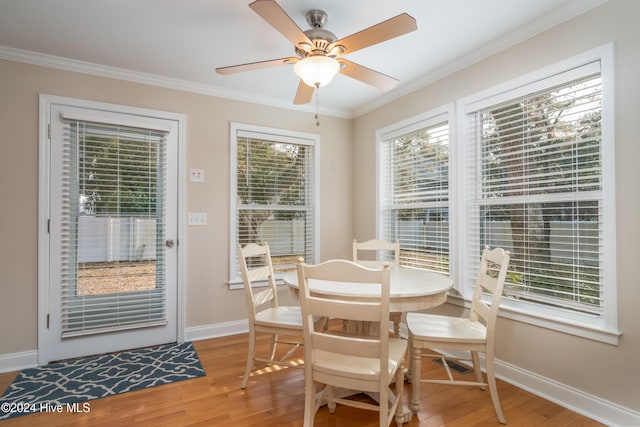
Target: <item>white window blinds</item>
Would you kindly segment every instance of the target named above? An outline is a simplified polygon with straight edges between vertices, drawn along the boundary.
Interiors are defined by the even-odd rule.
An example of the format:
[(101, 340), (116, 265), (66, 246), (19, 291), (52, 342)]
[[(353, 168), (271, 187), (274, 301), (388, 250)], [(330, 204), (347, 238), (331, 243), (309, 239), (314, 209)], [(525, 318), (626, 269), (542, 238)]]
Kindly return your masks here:
[(399, 240), (401, 245), (400, 260), (401, 265), (448, 273), (449, 269), (449, 128), (447, 114), (438, 117), (408, 129), (401, 129), (382, 136), (380, 155), (380, 181), (382, 236), (383, 240), (394, 241)]
[(599, 63), (593, 63), (517, 90), (517, 96), (501, 93), (499, 102), (483, 106), (466, 114), (468, 145), (466, 171), (470, 213), (469, 238), (473, 243), (467, 258), (470, 265), (477, 265), (483, 245), (500, 246), (511, 251), (511, 262), (504, 296), (515, 300), (532, 302), (598, 316), (603, 313), (603, 250), (602, 179), (601, 130), (602, 96)]
[[(300, 137), (243, 130), (238, 128), (235, 137), (236, 163), (235, 168), (236, 197), (235, 212), (235, 234), (233, 238), (236, 244), (259, 243), (265, 242), (269, 244), (275, 272), (293, 268), (298, 257), (303, 257), (307, 260), (314, 260), (314, 141)], [(238, 274), (237, 264), (231, 272)]]
[(64, 167), (62, 213), (62, 240), (60, 249), (63, 261), (62, 286), (62, 338), (161, 324), (166, 324), (163, 236), (165, 202), (165, 131), (86, 121), (66, 115), (63, 154)]

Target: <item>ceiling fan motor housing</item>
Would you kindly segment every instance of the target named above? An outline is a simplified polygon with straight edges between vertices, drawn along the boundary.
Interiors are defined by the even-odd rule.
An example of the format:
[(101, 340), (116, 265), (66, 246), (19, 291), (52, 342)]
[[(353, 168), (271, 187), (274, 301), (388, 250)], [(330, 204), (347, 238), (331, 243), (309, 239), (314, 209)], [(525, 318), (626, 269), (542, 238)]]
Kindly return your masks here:
[(295, 49), (297, 55), (303, 58), (312, 55), (324, 55), (328, 54), (330, 45), (336, 41), (337, 39), (336, 35), (329, 31), (323, 28), (327, 21), (327, 15), (325, 11), (314, 9), (307, 12), (306, 17), (307, 22), (312, 28), (303, 32), (312, 41), (313, 45), (308, 50), (302, 49), (296, 46)]

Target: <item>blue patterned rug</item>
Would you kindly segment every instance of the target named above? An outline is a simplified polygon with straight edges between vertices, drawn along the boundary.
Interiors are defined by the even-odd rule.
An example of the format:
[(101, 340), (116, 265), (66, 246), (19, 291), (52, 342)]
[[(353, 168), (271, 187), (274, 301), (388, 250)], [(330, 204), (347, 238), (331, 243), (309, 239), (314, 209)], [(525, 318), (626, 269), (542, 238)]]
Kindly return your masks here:
[(51, 411), (60, 408), (75, 410), (82, 410), (87, 401), (94, 399), (198, 377), (206, 375), (191, 341), (180, 344), (172, 344), (51, 364), (46, 366), (22, 370), (0, 398), (0, 420), (35, 412)]

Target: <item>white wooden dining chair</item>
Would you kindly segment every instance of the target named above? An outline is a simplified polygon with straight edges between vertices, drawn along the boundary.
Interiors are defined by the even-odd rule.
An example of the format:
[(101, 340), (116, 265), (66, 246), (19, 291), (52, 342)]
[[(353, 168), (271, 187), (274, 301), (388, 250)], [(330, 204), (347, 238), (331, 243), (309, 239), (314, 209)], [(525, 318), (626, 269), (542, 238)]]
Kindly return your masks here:
[[(379, 425), (387, 427), (393, 418), (400, 427), (403, 422), (404, 359), (407, 349), (407, 341), (389, 336), (388, 328), (382, 326), (388, 324), (390, 297), (390, 269), (387, 263), (382, 269), (369, 268), (346, 260), (332, 260), (316, 265), (306, 265), (301, 259), (298, 264), (298, 279), (303, 317), (305, 352), (305, 394), (304, 427), (313, 426), (315, 413), (322, 404), (327, 403), (330, 413), (334, 413), (337, 404), (345, 405), (379, 412)], [(323, 281), (380, 284), (380, 296), (369, 299), (365, 302), (352, 299), (310, 293), (309, 281)], [(357, 321), (375, 322), (380, 325), (377, 334), (360, 336), (337, 334), (322, 329), (314, 328), (313, 319), (319, 316)], [(336, 396), (336, 387), (364, 392), (379, 393), (379, 405)], [(316, 383), (324, 385), (322, 392), (316, 393)], [(396, 385), (391, 389), (393, 381)]]
[[(375, 239), (369, 240), (365, 242), (359, 242), (354, 238), (352, 248), (352, 261), (365, 265), (373, 267), (381, 267), (384, 262), (388, 262), (392, 268), (399, 266), (400, 248), (400, 241), (391, 242)], [(362, 252), (373, 254), (375, 258), (362, 258)], [(382, 260), (378, 259), (378, 255), (382, 255)]]
[[(238, 245), (237, 254), (244, 285), (244, 292), (248, 314), (249, 332), (249, 346), (246, 366), (241, 388), (246, 388), (255, 361), (284, 366), (301, 368), (303, 364), (287, 361), (293, 353), (302, 343), (302, 323), (301, 308), (297, 306), (279, 306), (278, 297), (271, 256), (268, 244), (259, 245), (254, 243), (250, 243), (243, 247)], [(259, 332), (271, 334), (271, 341), (268, 357), (256, 357), (256, 336)], [(289, 351), (281, 357), (276, 359), (277, 344), (284, 344), (290, 346)], [(278, 338), (284, 336), (294, 338), (299, 336), (299, 340), (290, 340)], [(255, 282), (264, 282), (265, 286), (254, 288)]]
[[(417, 413), (420, 405), (420, 382), (471, 386), (480, 386), (483, 390), (488, 385), (497, 417), (502, 424), (506, 423), (501, 407), (496, 386), (494, 367), (494, 351), (495, 327), (499, 306), (510, 258), (509, 252), (501, 248), (490, 249), (486, 246), (483, 250), (468, 318), (455, 317), (412, 312), (407, 314), (407, 323), (409, 331), (410, 351), (412, 367), (412, 389), (411, 408), (413, 413)], [(448, 380), (421, 379), (421, 361), (422, 357), (439, 357), (447, 373)], [(471, 362), (475, 376), (475, 381), (467, 381), (454, 377), (446, 360), (457, 360)], [(458, 357), (441, 354), (425, 353), (425, 349), (443, 351), (441, 350), (466, 351), (467, 356)], [(484, 381), (480, 366), (479, 353), (485, 353), (486, 381)], [(492, 302), (488, 306), (482, 298), (486, 291), (489, 295)]]

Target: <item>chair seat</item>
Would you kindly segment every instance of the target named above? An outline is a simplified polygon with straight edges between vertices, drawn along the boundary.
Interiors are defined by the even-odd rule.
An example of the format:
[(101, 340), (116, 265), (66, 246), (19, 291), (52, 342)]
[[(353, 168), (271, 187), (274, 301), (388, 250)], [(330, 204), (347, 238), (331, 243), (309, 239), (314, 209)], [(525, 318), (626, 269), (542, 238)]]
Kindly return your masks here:
[(289, 327), (302, 330), (302, 319), (301, 308), (297, 306), (277, 306), (279, 307), (265, 309), (256, 314), (255, 324), (258, 325), (283, 327), (284, 326), (289, 326)]
[(454, 317), (413, 312), (407, 314), (407, 326), (414, 338), (420, 340), (430, 340), (455, 343), (460, 342), (483, 344), (486, 340), (486, 328), (482, 323), (465, 318)]
[[(338, 374), (344, 377), (348, 377), (361, 380), (371, 380), (379, 378), (379, 363), (378, 359), (353, 356), (339, 355), (321, 350), (313, 350), (313, 362), (315, 371), (332, 375)], [(399, 338), (389, 338), (389, 376), (391, 381), (395, 378), (393, 376), (397, 368), (403, 360), (407, 349), (407, 341)]]

